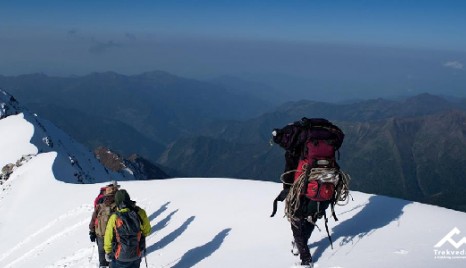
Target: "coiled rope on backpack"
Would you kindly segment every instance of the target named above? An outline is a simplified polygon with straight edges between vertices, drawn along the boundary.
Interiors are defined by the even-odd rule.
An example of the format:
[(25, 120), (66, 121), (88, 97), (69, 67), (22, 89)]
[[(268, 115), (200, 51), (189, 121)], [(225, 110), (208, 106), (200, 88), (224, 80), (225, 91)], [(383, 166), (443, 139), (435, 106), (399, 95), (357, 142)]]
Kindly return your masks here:
[(339, 172), (340, 180), (339, 184), (336, 190), (335, 203), (340, 206), (344, 206), (348, 204), (349, 202), (349, 198), (350, 194), (349, 185), (351, 178), (349, 174), (340, 170)]
[[(289, 173), (295, 172), (298, 170), (291, 170), (282, 174), (281, 179), (283, 183), (291, 186), (290, 190), (285, 200), (285, 210), (284, 214), (291, 223), (295, 222), (297, 219), (296, 215), (298, 210), (300, 209), (301, 201), (301, 194), (307, 183), (306, 172), (302, 172), (298, 178), (296, 179), (294, 183), (287, 183), (283, 181), (283, 176)], [(304, 165), (303, 167), (304, 171), (306, 168)]]
[[(299, 170), (291, 170), (282, 174), (280, 178), (283, 183), (287, 185), (291, 186), (290, 190), (285, 200), (285, 215), (290, 222), (295, 222), (298, 218), (295, 216), (300, 208), (301, 204), (301, 196), (306, 187), (309, 179), (308, 178), (307, 172), (302, 172), (298, 178), (296, 179), (294, 183), (289, 183), (284, 181), (284, 176), (291, 173), (297, 172)], [(338, 172), (339, 180), (334, 199), (334, 204), (341, 206), (346, 206), (349, 202), (349, 183), (351, 179), (350, 175), (340, 170)], [(332, 204), (331, 209), (335, 219), (337, 220)], [(307, 165), (303, 165), (303, 170), (307, 169)]]

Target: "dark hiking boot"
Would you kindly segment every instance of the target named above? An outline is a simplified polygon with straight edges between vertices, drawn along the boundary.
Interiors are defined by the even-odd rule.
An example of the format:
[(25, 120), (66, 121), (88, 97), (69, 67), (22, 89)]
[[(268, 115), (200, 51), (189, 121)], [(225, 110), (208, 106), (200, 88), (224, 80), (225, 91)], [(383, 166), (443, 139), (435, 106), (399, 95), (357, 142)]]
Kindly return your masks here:
[(301, 267), (307, 268), (311, 268), (315, 267), (313, 265), (312, 258), (309, 260), (302, 260), (301, 265)]

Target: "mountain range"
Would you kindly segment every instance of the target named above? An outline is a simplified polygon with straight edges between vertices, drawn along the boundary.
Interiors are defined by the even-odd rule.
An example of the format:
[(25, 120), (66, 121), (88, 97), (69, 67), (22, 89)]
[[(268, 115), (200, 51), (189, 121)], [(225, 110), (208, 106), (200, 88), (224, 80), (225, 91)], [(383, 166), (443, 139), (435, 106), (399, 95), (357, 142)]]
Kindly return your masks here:
[(346, 134), (339, 162), (342, 168), (352, 176), (352, 189), (429, 203), (466, 211), (465, 190), (458, 186), (463, 184), (466, 171), (466, 99), (450, 99), (428, 94), (423, 94), (401, 99), (374, 99), (340, 103), (329, 103), (306, 100), (295, 101), (278, 104), (276, 100), (266, 98), (267, 87), (256, 83), (246, 83), (230, 78), (224, 78), (208, 82), (186, 79), (162, 72), (154, 72), (140, 75), (128, 76), (112, 73), (92, 74), (84, 77), (58, 78), (38, 74), (14, 77), (0, 77), (0, 87), (7, 88), (34, 110), (45, 116), (93, 150), (99, 146), (107, 146), (121, 155), (138, 154), (161, 167), (171, 176), (218, 177), (229, 177), (260, 180), (278, 181), (284, 167), (283, 150), (277, 146), (270, 146), (271, 131), (303, 117), (325, 117), (340, 126)]
[(193, 176), (201, 176), (210, 173), (216, 175), (221, 172), (224, 176), (277, 181), (284, 168), (284, 151), (276, 146), (269, 146), (271, 129), (279, 128), (304, 116), (327, 118), (341, 127), (346, 135), (345, 141), (340, 151), (341, 158), (339, 162), (342, 168), (351, 174), (353, 178), (352, 185), (354, 189), (440, 205), (466, 211), (466, 201), (462, 198), (466, 193), (462, 186), (466, 169), (466, 115), (464, 102), (449, 102), (440, 97), (424, 94), (401, 101), (374, 100), (346, 105), (341, 105), (304, 101), (286, 104), (275, 111), (247, 121), (231, 123), (220, 123), (211, 127), (200, 136), (182, 139), (170, 146), (160, 158), (159, 163), (171, 167), (177, 165), (180, 169), (195, 172)]
[[(138, 149), (139, 153), (153, 160), (163, 151), (165, 146), (179, 137), (190, 133), (201, 125), (215, 119), (242, 119), (261, 114), (271, 106), (266, 101), (211, 83), (179, 77), (165, 72), (157, 71), (139, 75), (127, 76), (111, 72), (103, 73), (95, 73), (80, 77), (50, 77), (43, 74), (35, 74), (10, 77), (0, 76), (0, 87), (6, 89), (25, 105), (48, 118), (73, 135), (81, 140), (89, 146), (101, 145), (117, 149), (124, 154), (134, 153), (123, 145), (131, 142), (124, 138), (129, 136), (145, 147), (137, 146), (130, 148)], [(113, 133), (109, 135), (101, 131)]]

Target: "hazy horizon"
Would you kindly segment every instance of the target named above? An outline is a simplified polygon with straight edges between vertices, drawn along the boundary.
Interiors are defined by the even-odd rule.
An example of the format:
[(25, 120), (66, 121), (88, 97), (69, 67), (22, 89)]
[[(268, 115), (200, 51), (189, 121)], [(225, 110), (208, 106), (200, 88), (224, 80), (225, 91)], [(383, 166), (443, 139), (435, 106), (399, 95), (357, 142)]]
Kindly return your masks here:
[(121, 1), (82, 1), (76, 2), (47, 0), (43, 1), (20, 0), (0, 4), (0, 73), (7, 76), (33, 73), (43, 73), (53, 76), (68, 76), (110, 71), (128, 75), (158, 70), (189, 78), (207, 80), (222, 76), (231, 76), (262, 83), (281, 89), (288, 87), (302, 91), (327, 91), (329, 96), (338, 92), (371, 97), (429, 92), (465, 97), (466, 93), (466, 2), (458, 1), (370, 1), (233, 1)]

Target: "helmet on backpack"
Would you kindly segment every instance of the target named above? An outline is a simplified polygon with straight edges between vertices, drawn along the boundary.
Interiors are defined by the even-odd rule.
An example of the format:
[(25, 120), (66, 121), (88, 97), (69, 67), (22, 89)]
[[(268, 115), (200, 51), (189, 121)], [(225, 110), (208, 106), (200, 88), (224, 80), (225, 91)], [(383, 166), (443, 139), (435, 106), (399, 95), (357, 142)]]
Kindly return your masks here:
[(108, 186), (105, 189), (105, 191), (104, 195), (106, 196), (115, 195), (115, 194), (117, 190), (117, 188), (113, 186)]
[(107, 187), (110, 186), (112, 186), (118, 189), (120, 188), (120, 186), (115, 179), (114, 181), (113, 179), (112, 183), (108, 184)]

